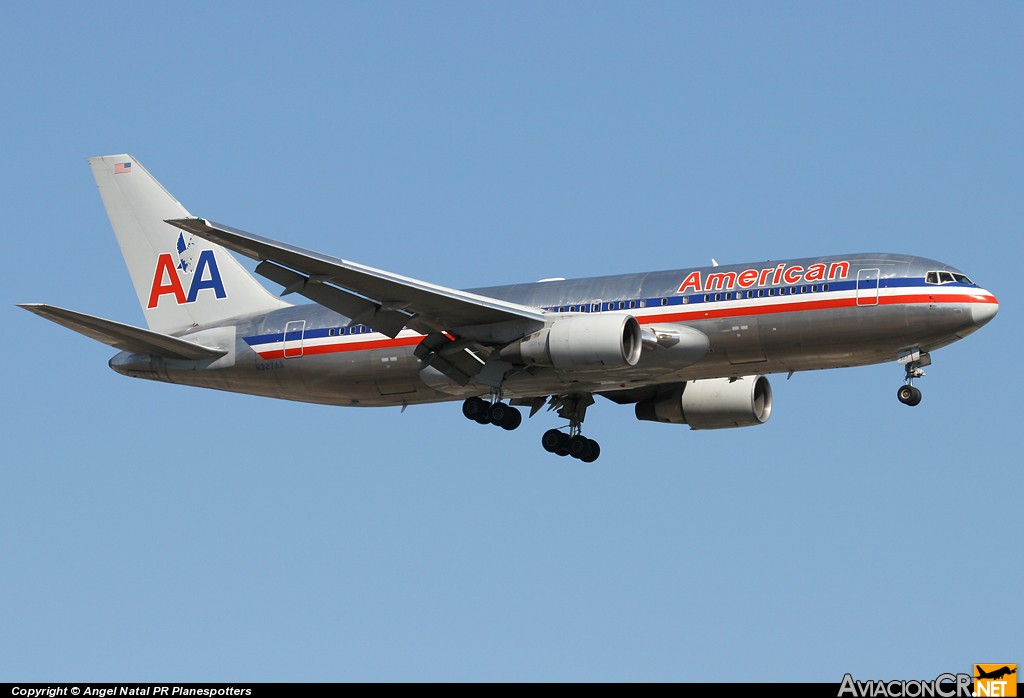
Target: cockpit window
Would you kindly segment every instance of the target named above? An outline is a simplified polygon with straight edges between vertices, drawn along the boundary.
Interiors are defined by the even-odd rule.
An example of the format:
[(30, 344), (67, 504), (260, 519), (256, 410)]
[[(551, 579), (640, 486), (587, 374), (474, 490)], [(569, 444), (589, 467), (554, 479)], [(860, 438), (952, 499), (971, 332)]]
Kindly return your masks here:
[(928, 271), (925, 278), (926, 283), (935, 284), (944, 284), (956, 282), (967, 284), (974, 285), (972, 280), (964, 274), (945, 271)]

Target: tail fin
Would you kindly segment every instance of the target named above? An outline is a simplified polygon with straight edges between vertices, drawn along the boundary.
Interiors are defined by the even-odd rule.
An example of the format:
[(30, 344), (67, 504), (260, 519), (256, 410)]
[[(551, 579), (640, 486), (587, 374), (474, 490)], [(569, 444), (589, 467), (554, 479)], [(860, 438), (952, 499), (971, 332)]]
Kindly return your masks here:
[(183, 232), (165, 223), (166, 219), (192, 217), (184, 207), (173, 197), (129, 154), (89, 158), (89, 162), (107, 213), (116, 236), (150, 329), (162, 333), (176, 333), (193, 326), (203, 326), (234, 317), (278, 309), (290, 305), (271, 294), (224, 248)]

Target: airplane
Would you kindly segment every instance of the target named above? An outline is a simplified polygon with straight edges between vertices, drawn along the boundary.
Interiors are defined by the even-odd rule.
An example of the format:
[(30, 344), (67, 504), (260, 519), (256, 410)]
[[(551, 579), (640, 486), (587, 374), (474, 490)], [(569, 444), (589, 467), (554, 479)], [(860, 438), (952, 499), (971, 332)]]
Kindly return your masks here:
[[(120, 350), (108, 363), (113, 370), (127, 376), (289, 400), (344, 406), (401, 406), (461, 400), (464, 417), (512, 431), (522, 423), (522, 406), (533, 416), (546, 405), (568, 424), (545, 431), (541, 440), (544, 450), (590, 463), (600, 455), (599, 443), (581, 433), (586, 412), (598, 396), (633, 408), (636, 419), (686, 425), (695, 430), (756, 426), (769, 421), (774, 398), (767, 375), (895, 362), (905, 371), (896, 397), (905, 405), (916, 406), (923, 397), (914, 381), (923, 376), (934, 351), (966, 337), (990, 321), (1000, 307), (994, 295), (951, 266), (922, 257), (888, 253), (863, 253), (573, 279), (554, 279), (469, 290), (457, 290), (326, 255), (193, 216), (128, 153), (88, 159), (149, 328), (142, 328), (46, 304), (21, 304), (26, 310)], [(272, 295), (230, 252), (257, 261), (254, 273), (284, 288)], [(313, 303), (291, 304), (284, 297), (295, 293)]]
[(998, 680), (1008, 675), (1016, 673), (1016, 667), (1012, 668), (1010, 666), (1006, 665), (990, 672), (986, 672), (976, 665), (977, 672), (976, 679), (989, 679)]

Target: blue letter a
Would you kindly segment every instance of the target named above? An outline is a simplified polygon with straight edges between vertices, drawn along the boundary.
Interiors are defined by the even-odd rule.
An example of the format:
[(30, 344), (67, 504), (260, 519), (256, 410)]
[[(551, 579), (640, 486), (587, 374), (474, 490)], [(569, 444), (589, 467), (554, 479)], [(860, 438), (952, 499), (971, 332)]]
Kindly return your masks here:
[[(208, 249), (201, 251), (186, 302), (190, 303), (195, 302), (199, 291), (203, 289), (214, 289), (217, 298), (222, 299), (227, 297), (213, 251)], [(209, 271), (209, 279), (203, 278)]]

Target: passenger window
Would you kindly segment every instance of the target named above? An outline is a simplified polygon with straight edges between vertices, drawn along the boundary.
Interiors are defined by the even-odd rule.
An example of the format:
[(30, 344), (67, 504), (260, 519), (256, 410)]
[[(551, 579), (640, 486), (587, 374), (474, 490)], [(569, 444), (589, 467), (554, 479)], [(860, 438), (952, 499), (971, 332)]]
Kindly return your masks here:
[(666, 298), (662, 298), (661, 301), (661, 305), (664, 306), (668, 305), (668, 299)]
[(643, 308), (646, 307), (646, 301), (647, 300), (643, 299), (639, 301), (639, 307)]

